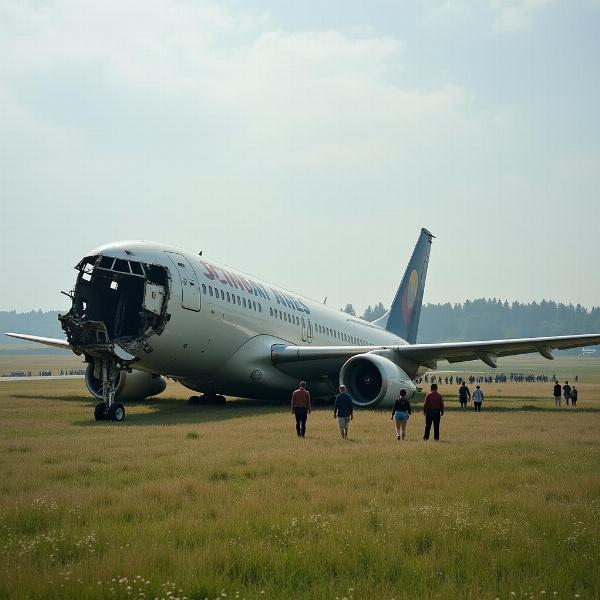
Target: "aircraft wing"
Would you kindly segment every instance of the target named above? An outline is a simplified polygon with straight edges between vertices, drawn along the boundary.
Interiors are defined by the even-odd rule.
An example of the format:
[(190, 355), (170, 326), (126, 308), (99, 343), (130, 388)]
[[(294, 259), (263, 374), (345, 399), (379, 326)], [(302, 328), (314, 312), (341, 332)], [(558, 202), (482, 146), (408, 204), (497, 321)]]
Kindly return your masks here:
[(71, 348), (67, 340), (37, 336), (25, 334), (12, 333), (6, 332), (5, 335), (15, 338), (38, 343), (49, 346), (66, 349)]
[(274, 364), (321, 360), (346, 359), (358, 354), (369, 352), (393, 351), (400, 358), (405, 358), (426, 366), (432, 365), (439, 360), (446, 360), (452, 363), (473, 360), (480, 360), (495, 368), (497, 357), (539, 352), (544, 358), (553, 359), (552, 351), (580, 347), (589, 345), (600, 344), (600, 334), (585, 334), (581, 335), (483, 341), (404, 345), (394, 346), (328, 346), (324, 347), (273, 345), (271, 354)]

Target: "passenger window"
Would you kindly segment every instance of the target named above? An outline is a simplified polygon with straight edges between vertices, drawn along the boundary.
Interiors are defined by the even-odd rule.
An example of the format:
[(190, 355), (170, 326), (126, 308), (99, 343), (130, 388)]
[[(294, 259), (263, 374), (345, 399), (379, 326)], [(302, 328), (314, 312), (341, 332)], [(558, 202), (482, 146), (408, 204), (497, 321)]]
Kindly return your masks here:
[(212, 286), (209, 286), (209, 294), (212, 298), (213, 294), (213, 291)]
[(230, 297), (230, 293), (228, 291), (226, 294), (228, 304), (229, 303), (231, 299)]
[(273, 316), (273, 311), (272, 307), (269, 307), (270, 311), (270, 316)]
[(283, 318), (282, 313), (279, 309), (278, 313), (279, 311), (279, 319), (282, 320)]
[(205, 294), (207, 293), (207, 289), (205, 284), (202, 284), (202, 293)]
[(260, 314), (262, 312), (261, 305), (262, 304), (258, 303), (258, 310)]
[(254, 301), (252, 301), (253, 306), (253, 310), (256, 311), (256, 302)]
[(220, 293), (221, 295), (221, 299), (224, 300), (225, 300), (225, 295), (223, 290), (222, 289)]
[(244, 309), (246, 306), (246, 299), (244, 298), (242, 299), (243, 305)]
[(241, 299), (238, 295), (237, 297), (237, 301), (238, 305), (242, 306), (241, 305)]

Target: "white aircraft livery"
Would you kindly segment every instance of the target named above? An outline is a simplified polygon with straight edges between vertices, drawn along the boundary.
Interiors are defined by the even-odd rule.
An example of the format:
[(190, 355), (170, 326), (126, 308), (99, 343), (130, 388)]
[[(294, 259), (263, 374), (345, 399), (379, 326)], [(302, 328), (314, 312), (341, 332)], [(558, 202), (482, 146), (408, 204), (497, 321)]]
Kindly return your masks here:
[(156, 396), (166, 388), (165, 377), (174, 379), (209, 400), (227, 395), (258, 399), (279, 398), (286, 401), (300, 378), (307, 381), (314, 397), (330, 398), (343, 382), (358, 407), (391, 406), (403, 388), (410, 398), (416, 389), (413, 380), (436, 366), (439, 359), (454, 362), (478, 359), (495, 368), (498, 357), (536, 352), (551, 360), (553, 350), (600, 344), (600, 334), (452, 343), (416, 344), (417, 333), (433, 234), (423, 228), (389, 311), (373, 324), (181, 249), (143, 241), (125, 241), (102, 246), (92, 251), (77, 264), (78, 277), (71, 295), (72, 309), (59, 317), (66, 340), (12, 333), (6, 335), (66, 349), (84, 356), (88, 364), (85, 380), (90, 393), (100, 401), (95, 408), (95, 419), (124, 420), (125, 414), (124, 400)]

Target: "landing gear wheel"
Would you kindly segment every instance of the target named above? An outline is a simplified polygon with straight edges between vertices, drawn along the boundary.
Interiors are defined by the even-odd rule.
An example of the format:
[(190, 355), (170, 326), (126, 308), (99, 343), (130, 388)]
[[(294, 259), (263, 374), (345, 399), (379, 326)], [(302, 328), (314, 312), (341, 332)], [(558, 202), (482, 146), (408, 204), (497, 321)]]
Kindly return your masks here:
[(108, 405), (105, 403), (98, 403), (95, 408), (94, 412), (94, 416), (96, 421), (105, 420), (107, 416)]
[(114, 403), (108, 410), (108, 417), (110, 420), (120, 422), (124, 420), (125, 416), (125, 406), (121, 403)]

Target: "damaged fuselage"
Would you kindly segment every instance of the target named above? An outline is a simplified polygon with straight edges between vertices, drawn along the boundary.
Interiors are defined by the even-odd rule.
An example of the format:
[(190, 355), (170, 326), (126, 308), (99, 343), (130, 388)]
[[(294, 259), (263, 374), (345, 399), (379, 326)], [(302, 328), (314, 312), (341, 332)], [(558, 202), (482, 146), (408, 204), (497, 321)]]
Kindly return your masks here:
[[(274, 344), (288, 343), (311, 344), (316, 333), (312, 316), (316, 309), (311, 301), (178, 249), (145, 242), (122, 242), (95, 249), (76, 266), (78, 273), (70, 311), (59, 318), (71, 348), (88, 362), (86, 384), (91, 393), (101, 401), (96, 408), (96, 418), (122, 419), (124, 415), (123, 399), (153, 395), (165, 388), (164, 376), (174, 378), (190, 389), (210, 395), (223, 394), (262, 398), (283, 397), (297, 382), (297, 367), (279, 368), (272, 363), (271, 352)], [(335, 390), (340, 364), (336, 359), (330, 365), (331, 376), (321, 370), (312, 384), (315, 395), (330, 396)], [(391, 342), (396, 336), (371, 327), (369, 334), (381, 341)], [(345, 315), (331, 311), (343, 328), (349, 326)]]

